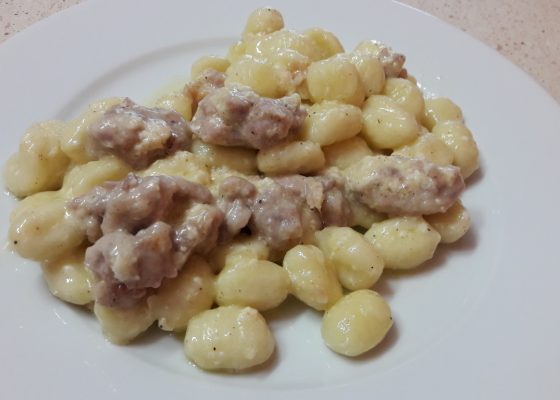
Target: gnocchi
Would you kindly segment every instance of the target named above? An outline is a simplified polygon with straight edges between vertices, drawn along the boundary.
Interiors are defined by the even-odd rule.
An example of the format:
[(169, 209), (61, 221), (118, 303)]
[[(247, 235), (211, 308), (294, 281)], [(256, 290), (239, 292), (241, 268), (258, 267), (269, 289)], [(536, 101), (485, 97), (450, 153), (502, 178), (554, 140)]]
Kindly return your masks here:
[(396, 154), (411, 158), (424, 158), (436, 164), (443, 165), (448, 165), (452, 164), (454, 157), (453, 152), (446, 143), (437, 136), (431, 133), (427, 132), (420, 135), (417, 139), (410, 143), (396, 149), (392, 154)]
[(154, 106), (161, 108), (176, 111), (187, 120), (192, 120), (192, 98), (185, 96), (181, 93), (175, 92), (163, 96), (157, 99)]
[(320, 249), (312, 245), (298, 245), (287, 252), (284, 258), (283, 265), (289, 276), (291, 284), (291, 293), (300, 300), (309, 306), (317, 310), (326, 310), (342, 296), (342, 289), (335, 272), (333, 268), (327, 264), (325, 257)]
[(323, 147), (323, 151), (325, 156), (327, 166), (334, 166), (343, 169), (358, 161), (364, 157), (376, 154), (368, 145), (362, 137), (356, 136), (349, 139), (342, 141)]
[(414, 116), (402, 108), (396, 101), (389, 97), (380, 95), (373, 95), (368, 98), (363, 108), (363, 136), (370, 146), (381, 149), (394, 149), (405, 145), (415, 140), (420, 135), (420, 128)]
[(384, 69), (382, 64), (377, 57), (371, 54), (363, 53), (353, 53), (350, 58), (351, 63), (356, 67), (367, 97), (376, 94), (380, 94), (386, 84), (386, 79)]
[(108, 340), (117, 345), (125, 345), (144, 332), (152, 325), (155, 319), (152, 314), (150, 309), (147, 304), (140, 304), (133, 308), (127, 308), (123, 309), (104, 306), (95, 301), (93, 311), (101, 326), (103, 333)]
[(421, 92), (417, 86), (408, 79), (398, 78), (388, 78), (383, 89), (383, 94), (391, 98), (406, 111), (411, 114), (420, 122), (422, 118), (424, 110), (424, 99)]
[(270, 261), (253, 259), (248, 258), (244, 260), (240, 260), (225, 267), (218, 276), (215, 284), (216, 296), (216, 302), (220, 305), (237, 305), (248, 306), (256, 309), (262, 311), (277, 307), (284, 301), (287, 296), (290, 283), (289, 277), (285, 269)]
[(309, 141), (295, 141), (286, 144), (282, 144), (263, 150), (259, 150), (257, 157), (257, 164), (258, 170), (266, 174), (272, 175), (295, 174), (307, 174), (319, 171), (325, 166), (325, 158), (322, 150), (319, 144)]
[(66, 213), (64, 199), (58, 192), (40, 192), (26, 198), (19, 203), (10, 216), (10, 226), (8, 236), (10, 241), (17, 252), (23, 257), (39, 261), (52, 260), (79, 246), (85, 238), (85, 233), (80, 225)]
[(348, 53), (335, 34), (318, 27), (299, 32), (285, 28), (282, 14), (271, 8), (260, 8), (251, 13), (239, 38), (224, 55), (201, 56), (193, 63), (185, 90), (165, 93), (148, 108), (127, 99), (109, 98), (93, 103), (75, 120), (42, 122), (31, 126), (22, 139), (17, 153), (7, 160), (4, 170), (5, 186), (20, 200), (11, 214), (8, 237), (13, 249), (21, 256), (41, 262), (45, 284), (54, 297), (92, 310), (109, 342), (125, 345), (152, 327), (183, 336), (183, 350), (188, 359), (203, 370), (222, 371), (250, 370), (269, 361), (277, 346), (264, 312), (281, 306), (289, 295), (323, 315), (320, 332), (328, 349), (351, 358), (369, 351), (383, 341), (393, 324), (390, 306), (372, 289), (386, 270), (410, 270), (431, 259), (440, 243), (454, 243), (467, 234), (472, 220), (459, 197), (465, 180), (479, 168), (479, 149), (458, 105), (445, 97), (425, 99), (417, 81), (404, 67), (405, 57), (379, 41), (364, 40)]
[(328, 227), (315, 233), (317, 241), (319, 247), (325, 256), (326, 261), (331, 264), (336, 271), (340, 282), (346, 289), (351, 290), (367, 289), (374, 285), (380, 277), (383, 271), (384, 263), (382, 257), (371, 243), (364, 239), (364, 237), (353, 229), (346, 227)]
[(454, 120), (463, 121), (462, 110), (448, 98), (434, 98), (432, 99), (426, 99), (424, 110), (422, 117), (422, 123), (431, 131), (435, 125), (440, 122)]
[(162, 329), (168, 331), (185, 331), (189, 320), (195, 315), (205, 310), (210, 309), (214, 301), (214, 275), (210, 266), (204, 259), (198, 256), (193, 256), (181, 270), (176, 278), (164, 281), (157, 293), (147, 298), (147, 303), (152, 315), (158, 322), (158, 326)]
[(365, 97), (365, 90), (356, 66), (344, 57), (333, 56), (327, 59), (315, 62), (310, 65), (307, 70), (307, 86), (312, 102), (319, 102), (329, 100), (360, 106), (362, 105)]
[[(194, 62), (191, 68), (191, 78), (195, 79), (202, 75), (203, 72), (209, 69), (212, 69), (219, 72), (225, 72), (230, 65), (230, 63), (227, 59), (216, 56), (203, 56)], [(186, 118), (190, 120), (190, 118), (184, 117)]]
[(322, 336), (327, 346), (335, 352), (347, 356), (357, 356), (375, 347), (385, 336), (391, 327), (393, 322), (389, 306), (379, 294), (370, 290), (362, 289), (351, 293), (343, 297), (325, 312), (322, 322), (321, 329)]
[(309, 107), (307, 117), (302, 128), (301, 135), (302, 139), (316, 143), (321, 146), (325, 146), (351, 138), (355, 136), (361, 131), (362, 125), (362, 119), (361, 110), (356, 106), (327, 101), (315, 104)]
[(77, 165), (69, 169), (64, 178), (61, 191), (66, 198), (72, 198), (83, 195), (95, 187), (100, 185), (107, 181), (115, 181), (124, 178), (131, 170), (127, 164), (117, 158), (111, 157), (106, 157), (99, 160), (92, 161), (82, 164)]
[[(238, 147), (228, 147), (210, 144), (199, 141), (195, 141), (192, 146), (192, 152), (196, 155), (195, 160), (196, 165), (189, 166), (185, 166), (181, 169), (183, 172), (183, 176), (187, 177), (198, 168), (201, 170), (207, 170), (211, 167), (225, 167), (246, 174), (253, 174), (257, 172), (257, 160), (255, 150)], [(208, 184), (208, 181), (204, 180), (201, 184)], [(165, 163), (165, 159), (160, 161)]]
[(230, 65), (226, 71), (227, 76), (226, 83), (231, 84), (238, 84), (248, 86), (261, 96), (276, 98), (289, 94), (295, 90), (295, 86), (292, 80), (292, 76), (288, 69), (281, 65), (275, 64), (263, 59), (259, 59), (251, 56), (242, 56)]
[(470, 130), (465, 126), (463, 122), (454, 120), (440, 122), (434, 126), (432, 133), (441, 139), (451, 150), (453, 154), (453, 164), (460, 168), (464, 178), (471, 176), (479, 167), (479, 153), (477, 145)]
[(11, 156), (5, 165), (4, 176), (7, 189), (17, 196), (22, 197), (28, 196), (38, 192), (59, 189), (65, 172), (70, 162), (69, 158), (61, 149), (59, 132), (64, 127), (64, 123), (57, 121), (49, 121), (32, 126), (24, 136), (20, 144), (19, 152)]
[(441, 236), (441, 243), (451, 243), (455, 242), (465, 235), (470, 228), (471, 220), (468, 212), (462, 204), (461, 201), (457, 201), (454, 205), (445, 212), (431, 215), (425, 216), (426, 221), (433, 227), (436, 229)]
[(203, 312), (193, 317), (188, 326), (184, 343), (185, 354), (198, 366), (208, 370), (243, 370), (264, 363), (274, 352), (275, 342), (265, 320), (258, 311), (249, 307), (231, 305), (217, 308)]
[(86, 305), (94, 301), (93, 288), (93, 282), (94, 278), (91, 272), (84, 265), (84, 248), (79, 248), (51, 261), (45, 261), (42, 265), (43, 275), (51, 293), (62, 300), (77, 305)]
[(441, 239), (441, 235), (433, 228), (422, 217), (404, 216), (402, 217), (395, 217), (373, 224), (369, 230), (365, 233), (365, 238), (370, 241), (383, 258), (386, 268), (393, 269), (410, 269), (418, 266), (424, 262), (432, 258), (436, 248)]

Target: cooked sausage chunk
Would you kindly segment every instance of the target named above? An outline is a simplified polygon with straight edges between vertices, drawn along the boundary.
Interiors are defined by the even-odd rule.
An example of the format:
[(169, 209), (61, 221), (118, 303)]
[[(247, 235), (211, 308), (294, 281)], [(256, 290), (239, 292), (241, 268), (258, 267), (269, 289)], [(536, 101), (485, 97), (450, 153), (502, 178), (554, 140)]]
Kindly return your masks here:
[(249, 226), (258, 237), (266, 241), (271, 249), (280, 252), (285, 251), (302, 241), (306, 230), (316, 231), (322, 227), (318, 210), (312, 207), (315, 203), (309, 204), (308, 200), (312, 198), (312, 194), (300, 192), (269, 178), (265, 178), (256, 183), (258, 190), (257, 198), (252, 208), (253, 214)]
[(178, 150), (190, 146), (192, 135), (191, 130), (181, 115), (175, 111), (156, 108), (150, 108), (137, 105), (131, 100), (127, 98), (120, 104), (112, 107), (108, 110), (97, 120), (89, 126), (88, 133), (89, 140), (87, 144), (88, 152), (95, 156), (101, 156), (109, 154), (115, 155), (137, 169), (144, 168), (156, 160), (168, 156)]
[(348, 188), (360, 202), (376, 211), (400, 215), (408, 215), (431, 214), (445, 212), (458, 198), (464, 188), (464, 182), (459, 169), (453, 166), (440, 166), (423, 159), (417, 159), (398, 156), (386, 156), (378, 155), (365, 157), (345, 170)]
[(320, 211), (324, 227), (329, 226), (350, 226), (352, 219), (352, 213), (350, 204), (346, 196), (344, 178), (340, 176), (332, 174), (317, 177), (323, 186), (323, 199)]
[(140, 229), (145, 228), (155, 222), (164, 219), (173, 207), (190, 200), (201, 203), (211, 203), (213, 198), (210, 192), (206, 187), (178, 177), (162, 176), (149, 176), (141, 178), (132, 173), (120, 182), (109, 182), (95, 188), (86, 195), (71, 200), (67, 206), (70, 212), (82, 220), (89, 240), (93, 242), (103, 234), (107, 234), (117, 230), (122, 230), (133, 233)]
[(239, 146), (257, 149), (262, 149), (270, 147), (294, 137), (301, 127), (306, 115), (306, 111), (300, 108), (300, 97), (296, 94), (277, 99), (268, 98), (259, 96), (249, 88), (229, 86), (215, 90), (201, 100), (191, 123), (191, 128), (204, 142), (226, 146)]
[(138, 231), (135, 235), (122, 231), (116, 231), (102, 237), (92, 246), (86, 249), (85, 264), (94, 274), (96, 278), (94, 289), (95, 299), (101, 304), (108, 306), (127, 308), (135, 305), (150, 289), (159, 287), (164, 278), (171, 278), (177, 275), (178, 269), (171, 236), (171, 228), (167, 223), (158, 222), (145, 229)]
[(255, 186), (250, 182), (245, 179), (235, 176), (230, 176), (223, 181), (219, 187), (219, 196), (217, 203), (224, 214), (224, 222), (222, 235), (224, 239), (232, 237), (239, 233), (249, 223), (252, 213), (252, 208), (257, 191)]
[(195, 109), (200, 101), (205, 97), (216, 90), (224, 86), (225, 78), (225, 74), (212, 69), (207, 69), (196, 79), (186, 84), (183, 91), (184, 95), (192, 98), (192, 102)]
[(343, 181), (332, 176), (306, 177), (299, 175), (290, 175), (272, 179), (252, 177), (250, 181), (237, 177), (228, 177), (220, 185), (218, 203), (225, 215), (225, 223), (222, 229), (226, 231), (222, 236), (226, 238), (235, 235), (243, 228), (248, 225), (253, 233), (266, 242), (271, 249), (280, 253), (303, 241), (306, 235), (327, 225), (346, 225), (350, 219), (350, 208), (343, 192)]
[(182, 221), (175, 226), (174, 237), (174, 244), (177, 251), (184, 255), (185, 259), (180, 262), (185, 262), (187, 257), (193, 252), (201, 253), (203, 254), (208, 252), (216, 246), (220, 228), (224, 219), (224, 215), (217, 206), (206, 204), (196, 204), (185, 213)]
[[(68, 211), (81, 221), (90, 241), (95, 243), (86, 250), (85, 264), (96, 276), (95, 291), (96, 300), (105, 306), (132, 307), (152, 289), (159, 287), (163, 279), (174, 277), (193, 252), (205, 253), (216, 245), (224, 214), (212, 204), (213, 198), (208, 188), (177, 177), (161, 176), (150, 176), (142, 178), (130, 173), (122, 182), (110, 182), (96, 188), (84, 196), (71, 200), (68, 205)], [(183, 213), (177, 217), (177, 210)]]

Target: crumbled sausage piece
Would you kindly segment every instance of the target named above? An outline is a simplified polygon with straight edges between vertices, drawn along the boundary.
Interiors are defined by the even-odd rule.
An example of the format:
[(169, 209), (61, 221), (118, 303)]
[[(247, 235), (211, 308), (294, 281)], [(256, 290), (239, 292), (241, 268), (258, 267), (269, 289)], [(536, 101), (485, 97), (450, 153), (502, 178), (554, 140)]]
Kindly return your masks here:
[(347, 187), (361, 203), (377, 211), (397, 215), (412, 215), (431, 214), (445, 212), (459, 197), (465, 185), (459, 169), (453, 166), (440, 166), (423, 159), (417, 159), (398, 156), (367, 156), (344, 171), (347, 177)]
[(350, 221), (350, 208), (343, 195), (343, 180), (329, 176), (309, 177), (298, 175), (290, 175), (272, 179), (253, 177), (250, 181), (237, 177), (226, 178), (221, 184), (219, 190), (221, 197), (217, 202), (225, 215), (225, 228), (229, 237), (236, 234), (247, 225), (254, 234), (265, 241), (272, 250), (280, 253), (301, 242), (308, 233), (312, 233), (326, 225), (344, 225)]
[(207, 69), (196, 79), (186, 84), (183, 91), (184, 95), (191, 98), (193, 106), (195, 110), (202, 99), (217, 89), (224, 87), (225, 78), (225, 74), (212, 69)]
[[(320, 229), (320, 221), (317, 210), (311, 210), (307, 204), (304, 196), (286, 188), (269, 178), (265, 178), (256, 183), (258, 190), (257, 198), (252, 208), (253, 214), (249, 226), (252, 232), (262, 239), (266, 241), (271, 249), (280, 252), (285, 251), (301, 242), (305, 232), (305, 228), (315, 226)], [(305, 212), (306, 209), (313, 212)]]
[(147, 228), (139, 231), (134, 235), (124, 231), (115, 231), (103, 236), (92, 246), (86, 249), (85, 264), (94, 274), (96, 278), (94, 289), (96, 300), (101, 304), (108, 306), (127, 308), (135, 305), (150, 289), (159, 287), (163, 279), (175, 277), (179, 269), (175, 257), (171, 235), (171, 228), (167, 223), (157, 222)]
[[(153, 289), (159, 287), (163, 279), (174, 277), (193, 252), (205, 253), (216, 245), (224, 214), (213, 204), (213, 197), (207, 188), (178, 177), (158, 176), (139, 177), (130, 173), (125, 179), (119, 182), (109, 182), (93, 190), (84, 196), (71, 200), (68, 205), (68, 211), (81, 221), (90, 241), (95, 243), (86, 250), (85, 264), (96, 276), (95, 290), (96, 300), (104, 305), (118, 307), (132, 307)], [(184, 210), (182, 218), (171, 221), (176, 210)]]
[(68, 210), (82, 220), (89, 240), (93, 242), (103, 234), (107, 234), (117, 230), (122, 230), (133, 233), (139, 229), (144, 228), (158, 220), (162, 220), (173, 207), (188, 200), (204, 203), (211, 203), (213, 198), (210, 192), (206, 187), (178, 177), (162, 176), (148, 176), (142, 178), (132, 173), (120, 182), (109, 182), (95, 188), (85, 195), (71, 200), (68, 204)]
[(223, 181), (219, 187), (219, 197), (217, 201), (218, 205), (224, 214), (224, 221), (222, 237), (225, 240), (234, 236), (240, 232), (248, 224), (252, 214), (252, 206), (254, 202), (257, 191), (255, 186), (250, 182), (245, 179), (235, 176), (230, 176)]
[(264, 149), (286, 141), (294, 137), (300, 129), (306, 116), (306, 111), (300, 108), (300, 96), (295, 94), (278, 99), (261, 97), (248, 88), (242, 87), (229, 86), (215, 90), (201, 100), (191, 123), (191, 128), (204, 142), (214, 144), (226, 146), (239, 146), (257, 149)]
[(349, 226), (352, 220), (352, 214), (351, 207), (346, 195), (344, 178), (333, 171), (318, 178), (323, 186), (323, 201), (320, 208), (322, 221), (324, 227), (329, 226)]
[(192, 138), (192, 132), (183, 117), (175, 111), (156, 108), (150, 108), (137, 105), (127, 97), (122, 103), (110, 108), (97, 120), (90, 125), (88, 129), (89, 140), (87, 144), (88, 153), (98, 157), (109, 154), (115, 155), (137, 169), (144, 168), (157, 159), (164, 158), (178, 150), (190, 146)]

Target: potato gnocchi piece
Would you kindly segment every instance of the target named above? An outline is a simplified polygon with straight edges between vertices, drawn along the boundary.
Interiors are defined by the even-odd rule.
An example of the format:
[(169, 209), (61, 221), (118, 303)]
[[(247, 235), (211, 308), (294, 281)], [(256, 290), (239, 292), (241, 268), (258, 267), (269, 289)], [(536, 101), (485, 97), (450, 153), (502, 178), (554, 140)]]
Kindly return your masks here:
[(366, 97), (376, 94), (382, 93), (386, 80), (384, 69), (382, 64), (377, 57), (371, 54), (363, 53), (352, 53), (350, 56), (350, 60), (356, 68), (365, 91)]
[(351, 357), (360, 355), (372, 349), (383, 340), (393, 324), (390, 308), (383, 298), (376, 292), (364, 289), (356, 291), (346, 295), (336, 302), (324, 315), (321, 327), (321, 334), (327, 346), (336, 353)]
[(228, 48), (228, 52), (227, 53), (226, 58), (230, 64), (230, 65), (238, 60), (242, 57), (246, 55), (247, 47), (247, 41), (249, 40), (245, 39), (247, 40), (240, 40), (234, 43)]
[(109, 156), (95, 161), (91, 161), (84, 164), (79, 164), (70, 169), (65, 176), (62, 187), (61, 192), (65, 197), (69, 199), (83, 195), (87, 193), (95, 187), (101, 185), (107, 181), (117, 181), (122, 179), (132, 170), (129, 165), (115, 157)]
[(158, 326), (162, 329), (168, 331), (185, 331), (189, 321), (194, 315), (211, 308), (214, 300), (214, 275), (210, 266), (201, 256), (193, 255), (183, 267), (176, 278), (164, 280), (162, 284), (155, 295), (150, 296), (147, 300), (148, 305), (154, 318), (158, 320)]
[(259, 239), (253, 236), (247, 236), (239, 235), (232, 242), (217, 247), (208, 255), (208, 259), (214, 271), (220, 271), (227, 266), (233, 266), (251, 259), (256, 260), (267, 260), (269, 257), (270, 251), (265, 241)]
[(303, 32), (303, 35), (309, 39), (318, 53), (318, 59), (320, 60), (328, 58), (340, 53), (344, 53), (344, 48), (336, 36), (332, 33), (327, 31), (320, 28), (312, 28)]
[(216, 295), (216, 301), (220, 306), (231, 305), (248, 306), (256, 309), (262, 311), (274, 308), (281, 304), (287, 296), (290, 284), (290, 280), (285, 269), (270, 261), (247, 258), (245, 259), (239, 259), (224, 268), (217, 277), (215, 285)]
[(354, 53), (363, 54), (369, 54), (378, 58), (383, 63), (385, 74), (388, 77), (396, 77), (407, 76), (407, 71), (403, 67), (406, 58), (404, 55), (394, 52), (391, 48), (382, 43), (375, 40), (363, 40), (354, 48)]
[(294, 84), (288, 89), (291, 91), (292, 87), (296, 87), (301, 84), (305, 77), (305, 72), (312, 60), (318, 59), (318, 51), (307, 37), (297, 32), (289, 30), (279, 30), (266, 35), (260, 35), (249, 37), (244, 39), (245, 44), (243, 48), (244, 56), (235, 58), (237, 62), (244, 57), (251, 57), (262, 61), (268, 64), (279, 67), (289, 72)]
[(416, 121), (421, 122), (424, 111), (424, 99), (422, 93), (418, 87), (408, 79), (398, 78), (388, 78), (383, 89), (383, 94), (393, 99), (406, 111), (415, 116)]
[(202, 75), (203, 72), (210, 69), (220, 72), (226, 72), (227, 68), (230, 66), (230, 62), (226, 59), (218, 56), (211, 55), (207, 56), (203, 56), (196, 60), (191, 67), (191, 80), (194, 80)]
[(444, 213), (434, 214), (424, 217), (427, 222), (438, 231), (441, 236), (441, 243), (452, 243), (457, 241), (467, 233), (470, 227), (471, 220), (467, 210), (466, 210), (460, 201), (458, 201)]
[(181, 92), (174, 92), (162, 96), (155, 101), (155, 107), (175, 111), (183, 117), (186, 121), (190, 121), (193, 115), (192, 112), (193, 100), (191, 96), (186, 96)]
[(336, 277), (336, 273), (333, 268), (328, 265), (323, 254), (320, 249), (313, 245), (298, 245), (288, 251), (284, 258), (283, 265), (288, 273), (291, 283), (291, 293), (301, 301), (311, 307), (317, 310), (326, 310), (342, 296), (342, 288)]
[(38, 261), (52, 260), (57, 258), (80, 245), (85, 237), (85, 233), (79, 222), (66, 213), (65, 200), (58, 192), (40, 192), (23, 199), (11, 213), (8, 237), (16, 252), (23, 257)]
[(295, 174), (307, 174), (319, 171), (325, 166), (325, 158), (323, 153), (319, 144), (309, 141), (295, 141), (284, 144), (277, 145), (266, 149), (260, 150), (257, 155), (257, 164), (258, 170), (266, 174), (272, 175)]
[(362, 125), (362, 114), (360, 108), (352, 105), (340, 103), (332, 101), (327, 101), (320, 103), (316, 103), (307, 109), (307, 116), (304, 122), (300, 135), (302, 139), (316, 143), (322, 146), (330, 145), (336, 142), (340, 142), (355, 136), (361, 131)]
[(424, 110), (422, 118), (422, 124), (431, 131), (437, 123), (445, 121), (454, 120), (463, 121), (463, 116), (460, 108), (448, 98), (434, 98), (425, 100)]
[(365, 96), (365, 90), (356, 67), (345, 57), (334, 56), (324, 60), (314, 62), (307, 68), (307, 86), (312, 101), (316, 103), (327, 100), (331, 100), (354, 105), (360, 107), (363, 103)]
[(74, 120), (67, 123), (61, 135), (61, 150), (70, 158), (73, 163), (81, 164), (95, 159), (86, 149), (86, 144), (88, 137), (88, 129), (91, 123), (92, 123), (103, 115), (103, 113), (113, 106), (122, 103), (122, 98), (112, 97), (90, 104), (85, 112), (81, 116)]
[(383, 259), (385, 264), (385, 268), (392, 269), (411, 269), (420, 265), (424, 262), (432, 258), (436, 248), (441, 239), (440, 234), (420, 217), (408, 216), (394, 217), (378, 223), (374, 223), (364, 236), (368, 240), (372, 243)]
[(146, 331), (153, 323), (155, 319), (152, 315), (150, 308), (144, 303), (132, 308), (123, 309), (103, 306), (96, 302), (93, 309), (94, 313), (100, 324), (104, 335), (108, 340), (114, 344), (121, 345), (127, 344), (142, 333)]
[[(187, 151), (179, 151), (171, 156), (163, 159), (157, 160), (146, 169), (141, 171), (139, 175), (144, 176), (164, 175), (171, 176), (177, 176), (202, 185), (209, 185), (211, 181), (209, 166), (211, 165), (208, 160), (196, 154), (191, 153)], [(197, 147), (197, 151), (202, 152)]]
[(282, 65), (276, 64), (265, 59), (261, 59), (250, 56), (244, 56), (239, 58), (230, 65), (226, 72), (225, 84), (235, 84), (248, 86), (255, 92), (261, 96), (273, 98), (279, 98), (290, 94), (295, 91), (295, 86), (290, 71)]
[(363, 204), (355, 199), (350, 199), (349, 203), (352, 214), (352, 221), (350, 225), (354, 227), (360, 227), (365, 229), (369, 229), (373, 224), (384, 220), (387, 218), (386, 214), (378, 212)]
[(78, 305), (85, 305), (94, 301), (93, 288), (93, 275), (84, 265), (84, 248), (78, 248), (54, 260), (43, 262), (42, 265), (43, 276), (51, 293), (60, 299), (67, 302)]
[(254, 56), (258, 56), (286, 66), (289, 70), (294, 71), (290, 67), (291, 61), (300, 59), (304, 57), (307, 63), (310, 61), (320, 60), (320, 56), (319, 49), (315, 47), (314, 42), (308, 37), (303, 34), (293, 30), (284, 29), (282, 30), (277, 30), (268, 34), (260, 36), (251, 41), (247, 41), (246, 53)]
[(438, 165), (448, 165), (452, 164), (454, 157), (453, 151), (437, 136), (431, 133), (427, 132), (420, 135), (417, 139), (410, 143), (396, 149), (392, 154), (399, 155), (411, 158), (424, 158)]
[(394, 100), (389, 97), (380, 95), (372, 95), (365, 103), (363, 109), (363, 128), (362, 135), (369, 145), (381, 149), (394, 149), (405, 145), (415, 140), (420, 135), (420, 128), (413, 115), (406, 111)]
[(31, 126), (21, 140), (18, 152), (12, 155), (8, 160), (4, 169), (4, 177), (6, 188), (15, 195), (19, 197), (25, 197), (41, 191), (55, 190), (60, 188), (64, 174), (70, 162), (68, 156), (62, 151), (60, 143), (61, 131), (65, 128), (65, 123), (60, 121), (47, 121)]
[(284, 21), (281, 13), (277, 10), (270, 8), (258, 8), (250, 14), (246, 23), (242, 36), (244, 38), (250, 37), (252, 35), (266, 35), (284, 28)]
[(327, 166), (333, 166), (344, 169), (363, 158), (364, 157), (376, 154), (368, 145), (362, 137), (358, 136), (351, 137), (352, 138), (323, 147), (323, 151), (325, 156)]
[(362, 235), (351, 228), (345, 227), (328, 227), (315, 233), (318, 246), (325, 256), (326, 261), (336, 270), (338, 279), (344, 288), (351, 290), (367, 289), (374, 285), (380, 277), (383, 271), (384, 265), (383, 259), (373, 245), (365, 239)]
[(258, 311), (249, 307), (231, 306), (223, 306), (203, 312), (192, 318), (188, 326), (184, 342), (184, 349), (187, 357), (199, 367), (208, 370), (243, 370), (263, 363), (268, 360), (274, 351), (275, 341), (265, 320)]
[(253, 149), (238, 147), (231, 147), (209, 144), (195, 139), (192, 145), (192, 151), (202, 163), (210, 167), (226, 167), (244, 174), (251, 175), (257, 173), (257, 152)]
[(465, 179), (472, 175), (479, 167), (479, 153), (477, 145), (470, 130), (460, 121), (455, 121), (452, 120), (440, 122), (434, 126), (432, 133), (440, 138), (453, 151), (453, 164), (460, 168), (462, 176)]

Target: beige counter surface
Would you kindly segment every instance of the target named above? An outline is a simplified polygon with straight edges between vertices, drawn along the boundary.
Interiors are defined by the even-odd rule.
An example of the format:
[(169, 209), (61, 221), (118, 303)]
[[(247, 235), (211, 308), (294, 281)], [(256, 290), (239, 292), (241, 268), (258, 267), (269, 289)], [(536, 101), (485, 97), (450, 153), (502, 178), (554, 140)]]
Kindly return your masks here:
[[(539, 82), (556, 100), (560, 103), (560, 0), (534, 0), (529, 2), (521, 0), (490, 0), (486, 1), (476, 0), (402, 0), (402, 2), (427, 12), (457, 27), (488, 44), (525, 70)], [(38, 21), (56, 12), (81, 2), (81, 0), (0, 0), (0, 43), (15, 33)]]

